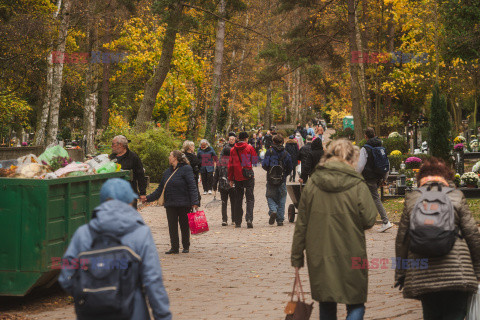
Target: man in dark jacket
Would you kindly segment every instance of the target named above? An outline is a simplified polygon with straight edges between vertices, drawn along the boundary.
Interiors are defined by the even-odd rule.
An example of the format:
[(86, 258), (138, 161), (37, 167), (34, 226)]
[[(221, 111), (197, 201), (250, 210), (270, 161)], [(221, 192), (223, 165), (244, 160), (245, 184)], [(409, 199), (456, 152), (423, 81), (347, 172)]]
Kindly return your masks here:
[(308, 135), (307, 136), (306, 141), (304, 146), (299, 150), (298, 159), (301, 163), (302, 166), (305, 161), (307, 156), (311, 151), (312, 140), (312, 136)]
[[(132, 170), (131, 184), (133, 191), (139, 195), (141, 199), (145, 199), (147, 183), (143, 166), (141, 161), (139, 157), (132, 151), (128, 147), (128, 140), (124, 135), (120, 135), (113, 138), (112, 143), (112, 153), (109, 157), (111, 160), (116, 159), (117, 163), (121, 165), (121, 170)], [(137, 206), (137, 199), (135, 199), (133, 206), (136, 210)]]
[[(366, 181), (368, 187), (372, 196), (383, 223), (378, 232), (384, 232), (393, 226), (389, 221), (378, 192), (378, 188), (382, 185), (384, 180), (386, 180), (388, 173), (384, 176), (380, 176), (374, 171), (375, 167), (374, 160), (371, 149), (363, 147), (360, 151), (360, 155), (357, 168), (357, 172), (361, 173)], [(382, 142), (377, 136), (376, 138), (374, 129), (369, 127), (365, 132), (365, 137), (367, 140), (366, 144), (373, 148), (382, 146)]]
[[(277, 221), (277, 226), (283, 226), (285, 210), (285, 205), (287, 193), (286, 184), (286, 177), (291, 171), (293, 166), (290, 154), (284, 149), (283, 144), (284, 140), (281, 134), (277, 134), (273, 139), (273, 146), (268, 150), (262, 163), (262, 168), (267, 171), (266, 197), (269, 208), (269, 224), (272, 225)], [(273, 173), (272, 167), (279, 166), (283, 169), (283, 174), (281, 183), (277, 185), (272, 182), (271, 176)]]
[[(228, 179), (232, 187), (235, 186), (235, 201), (234, 220), (237, 228), (241, 227), (243, 212), (243, 196), (246, 195), (246, 216), (247, 228), (253, 228), (254, 191), (255, 183), (255, 179), (253, 175), (252, 164), (258, 162), (257, 155), (254, 148), (247, 143), (248, 137), (248, 133), (242, 131), (239, 135), (239, 142), (234, 145), (236, 146), (230, 150), (230, 157), (228, 165)], [(245, 176), (244, 173), (252, 175), (250, 178)]]
[(299, 149), (297, 141), (294, 137), (295, 136), (291, 135), (285, 144), (285, 149), (289, 154), (291, 158), (292, 166), (292, 170), (286, 175), (290, 175), (290, 179), (289, 180), (290, 182), (295, 181), (296, 171), (296, 167), (298, 163), (298, 159)]
[(304, 164), (302, 164), (301, 177), (299, 180), (300, 183), (305, 184), (310, 176), (315, 170), (316, 165), (318, 164), (324, 153), (323, 144), (321, 138), (316, 138), (311, 145), (311, 149), (310, 153), (308, 153), (306, 158)]

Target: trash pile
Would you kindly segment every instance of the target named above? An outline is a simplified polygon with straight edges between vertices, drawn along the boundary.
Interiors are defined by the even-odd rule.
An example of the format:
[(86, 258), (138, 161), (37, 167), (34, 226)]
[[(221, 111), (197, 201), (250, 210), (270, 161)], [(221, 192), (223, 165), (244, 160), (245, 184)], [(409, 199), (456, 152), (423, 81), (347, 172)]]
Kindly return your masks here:
[(110, 160), (107, 154), (103, 154), (96, 157), (85, 162), (73, 162), (68, 153), (63, 147), (58, 145), (49, 147), (38, 157), (32, 154), (12, 160), (6, 160), (0, 161), (0, 177), (38, 179), (54, 179), (68, 177), (72, 177), (95, 174), (116, 172), (121, 170), (121, 166), (115, 162)]

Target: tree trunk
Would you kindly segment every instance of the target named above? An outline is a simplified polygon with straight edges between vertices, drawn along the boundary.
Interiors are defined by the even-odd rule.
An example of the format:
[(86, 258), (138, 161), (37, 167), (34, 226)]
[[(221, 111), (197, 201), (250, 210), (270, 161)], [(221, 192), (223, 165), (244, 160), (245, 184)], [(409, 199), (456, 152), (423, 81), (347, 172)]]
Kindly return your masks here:
[(360, 29), (357, 16), (357, 12), (355, 12), (355, 21), (356, 43), (357, 51), (361, 52), (360, 56), (361, 58), (358, 64), (358, 73), (359, 71), (358, 77), (360, 97), (361, 110), (366, 117), (368, 117), (367, 104), (367, 100), (368, 102), (367, 96), (365, 78), (365, 72), (363, 56), (365, 53), (363, 50), (363, 48)]
[(45, 98), (40, 111), (41, 113), (36, 126), (36, 130), (34, 140), (34, 145), (38, 146), (40, 145), (44, 145), (45, 141), (45, 137), (48, 121), (50, 109), (52, 94), (52, 82), (54, 69), (52, 60), (53, 60), (51, 52), (47, 58), (47, 77)]
[[(86, 147), (85, 154), (89, 154), (93, 155), (96, 153), (95, 146), (96, 115), (98, 103), (98, 84), (96, 74), (97, 76), (97, 64), (89, 63), (87, 67), (86, 80), (85, 101), (85, 105), (83, 119), (83, 129), (86, 140)], [(87, 38), (88, 44), (88, 51), (91, 52), (98, 50), (98, 39), (95, 16), (92, 14), (95, 10), (95, 2), (90, 0), (88, 4), (89, 11), (88, 12), (87, 29), (88, 34)]]
[[(212, 113), (211, 121), (207, 122), (206, 137), (208, 141), (213, 141), (215, 137), (217, 126), (218, 113), (220, 108), (221, 93), (221, 89), (222, 81), (221, 82), (223, 59), (224, 52), (225, 30), (225, 20), (219, 19), (217, 28), (216, 37), (215, 53), (213, 70), (212, 93), (212, 99), (211, 103)], [(225, 15), (226, 0), (220, 0), (219, 16), (223, 18)]]
[[(58, 127), (59, 123), (59, 111), (61, 99), (61, 95), (63, 75), (63, 70), (64, 62), (63, 59), (56, 63), (53, 68), (51, 101), (47, 134), (47, 146), (57, 140)], [(63, 8), (62, 10), (58, 41), (55, 47), (55, 51), (63, 53), (65, 52), (66, 42), (70, 20), (70, 12), (71, 0), (65, 0), (63, 3)]]
[[(47, 74), (46, 89), (44, 101), (41, 108), (36, 127), (36, 131), (34, 139), (34, 145), (44, 145), (51, 103), (52, 96), (53, 78), (54, 69), (53, 62), (53, 55), (51, 51), (47, 58)], [(62, 0), (58, 0), (56, 5), (57, 9), (54, 14), (54, 18), (57, 19), (61, 9)], [(52, 44), (52, 51), (56, 47)]]
[(153, 76), (148, 80), (145, 87), (144, 96), (136, 120), (135, 129), (136, 133), (145, 131), (147, 127), (147, 123), (151, 121), (153, 111), (156, 101), (157, 95), (171, 67), (171, 62), (173, 55), (178, 28), (182, 19), (182, 12), (183, 6), (180, 2), (176, 2), (167, 20), (167, 26), (160, 59), (159, 63), (155, 69)]
[(271, 83), (268, 83), (266, 101), (266, 105), (264, 117), (265, 117), (265, 123), (268, 129), (269, 128), (272, 126), (271, 104), (272, 88), (272, 87)]
[(282, 97), (283, 99), (283, 103), (284, 115), (282, 116), (282, 120), (285, 124), (288, 120), (288, 113), (289, 101), (289, 97), (288, 90), (289, 92), (288, 82), (286, 79), (283, 83), (283, 93)]
[(102, 107), (101, 124), (104, 129), (108, 126), (109, 120), (109, 87), (110, 81), (109, 83), (110, 71), (110, 64), (104, 64), (103, 67), (103, 71), (102, 92)]
[[(352, 111), (354, 119), (354, 126), (355, 140), (357, 144), (362, 140), (363, 135), (362, 120), (362, 116), (360, 91), (358, 66), (351, 62), (350, 65), (351, 85), (351, 89)], [(348, 12), (349, 41), (350, 56), (351, 58), (353, 53), (356, 49), (356, 41), (355, 4), (355, 0), (347, 0)]]

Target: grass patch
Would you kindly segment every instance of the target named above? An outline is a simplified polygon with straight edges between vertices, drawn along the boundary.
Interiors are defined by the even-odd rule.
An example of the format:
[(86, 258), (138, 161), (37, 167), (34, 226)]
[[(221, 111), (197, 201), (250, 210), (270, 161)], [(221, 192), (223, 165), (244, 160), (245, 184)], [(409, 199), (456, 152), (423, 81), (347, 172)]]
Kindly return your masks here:
[[(397, 199), (390, 199), (383, 202), (388, 217), (391, 222), (399, 222), (403, 212), (404, 202), (404, 198), (399, 198)], [(477, 223), (480, 223), (480, 199), (467, 199), (468, 204), (471, 212)], [(377, 219), (380, 219), (379, 215)]]

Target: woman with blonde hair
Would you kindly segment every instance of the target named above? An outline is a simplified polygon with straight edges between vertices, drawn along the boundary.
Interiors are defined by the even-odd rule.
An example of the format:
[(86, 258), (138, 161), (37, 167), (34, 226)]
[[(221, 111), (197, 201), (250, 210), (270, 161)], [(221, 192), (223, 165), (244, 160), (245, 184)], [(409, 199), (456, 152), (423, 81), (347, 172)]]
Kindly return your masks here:
[(368, 289), (368, 268), (362, 268), (362, 262), (367, 259), (364, 230), (370, 228), (374, 225), (377, 213), (376, 208), (364, 179), (355, 169), (359, 154), (359, 149), (348, 140), (340, 139), (330, 143), (321, 161), (315, 169), (302, 192), (292, 246), (291, 262), (296, 271), (304, 265), (304, 250), (306, 254), (312, 295), (312, 298), (320, 302), (320, 320), (336, 319), (337, 303), (347, 304), (347, 319), (363, 319)]
[(196, 211), (199, 205), (198, 190), (194, 180), (194, 176), (193, 171), (185, 154), (178, 150), (174, 150), (170, 153), (169, 160), (170, 167), (164, 173), (161, 181), (157, 189), (151, 194), (145, 197), (147, 202), (151, 202), (159, 199), (163, 192), (164, 206), (166, 209), (171, 245), (171, 249), (165, 254), (175, 254), (179, 253), (179, 248), (178, 225), (180, 225), (182, 239), (183, 253), (188, 253), (190, 245), (190, 231), (187, 213), (192, 212), (192, 208)]

